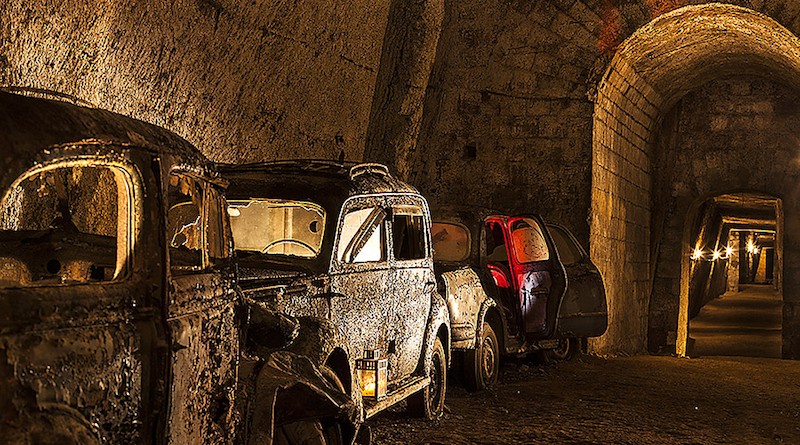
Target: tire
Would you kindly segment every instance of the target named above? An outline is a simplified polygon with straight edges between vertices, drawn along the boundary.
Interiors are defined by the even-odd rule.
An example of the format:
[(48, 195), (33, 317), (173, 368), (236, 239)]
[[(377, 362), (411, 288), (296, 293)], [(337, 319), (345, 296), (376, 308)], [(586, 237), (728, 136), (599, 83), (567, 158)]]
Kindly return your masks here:
[(444, 349), (441, 340), (436, 337), (431, 355), (429, 374), (431, 382), (428, 386), (408, 398), (408, 411), (411, 416), (423, 418), (430, 420), (436, 420), (443, 416), (445, 408), (445, 400), (447, 385), (447, 362)]
[(467, 352), (464, 357), (464, 373), (465, 385), (469, 391), (479, 391), (491, 388), (497, 383), (500, 370), (500, 350), (498, 340), (493, 328), (489, 323), (484, 322), (482, 328), (482, 334), (477, 343), (476, 348)]
[(548, 350), (547, 353), (552, 360), (563, 361), (571, 361), (576, 355), (580, 353), (580, 344), (579, 339), (572, 337), (567, 338), (561, 337), (557, 349)]

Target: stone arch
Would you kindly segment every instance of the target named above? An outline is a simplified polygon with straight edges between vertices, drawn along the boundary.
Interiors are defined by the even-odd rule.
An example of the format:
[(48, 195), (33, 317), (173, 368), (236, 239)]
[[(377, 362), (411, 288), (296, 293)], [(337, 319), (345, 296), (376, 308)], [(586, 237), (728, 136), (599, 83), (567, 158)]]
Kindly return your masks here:
[[(648, 307), (652, 285), (650, 235), (654, 142), (657, 129), (665, 115), (687, 92), (711, 80), (730, 75), (764, 76), (795, 88), (800, 87), (800, 39), (769, 17), (742, 7), (712, 3), (680, 8), (655, 19), (641, 28), (621, 44), (598, 87), (593, 122), (590, 252), (605, 278), (609, 303), (609, 330), (604, 337), (593, 342), (594, 349), (601, 352), (642, 353), (647, 337)], [(800, 241), (792, 239), (791, 226), (796, 223), (787, 217), (785, 271), (797, 268), (789, 254), (789, 246)], [(797, 206), (798, 193), (792, 189), (783, 191), (786, 215)], [(784, 296), (788, 311), (800, 318), (800, 308), (794, 302), (800, 298)], [(792, 273), (786, 273), (788, 290)]]

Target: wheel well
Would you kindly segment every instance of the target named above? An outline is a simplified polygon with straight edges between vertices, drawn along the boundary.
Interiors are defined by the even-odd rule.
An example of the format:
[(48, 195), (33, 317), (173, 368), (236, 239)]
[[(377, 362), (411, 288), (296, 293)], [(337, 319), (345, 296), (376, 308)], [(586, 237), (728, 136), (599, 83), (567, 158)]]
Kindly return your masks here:
[(449, 366), (450, 360), (450, 348), (448, 347), (449, 341), (449, 334), (446, 325), (442, 324), (439, 328), (436, 336), (440, 339), (445, 350), (446, 361)]
[(350, 394), (352, 387), (352, 378), (350, 370), (349, 361), (346, 353), (341, 348), (335, 348), (325, 361), (325, 365), (333, 371), (340, 380), (344, 387), (346, 392)]
[(499, 343), (499, 349), (502, 355), (505, 351), (505, 337), (502, 320), (499, 311), (494, 307), (490, 307), (487, 311), (484, 318), (487, 323), (491, 326), (494, 331)]

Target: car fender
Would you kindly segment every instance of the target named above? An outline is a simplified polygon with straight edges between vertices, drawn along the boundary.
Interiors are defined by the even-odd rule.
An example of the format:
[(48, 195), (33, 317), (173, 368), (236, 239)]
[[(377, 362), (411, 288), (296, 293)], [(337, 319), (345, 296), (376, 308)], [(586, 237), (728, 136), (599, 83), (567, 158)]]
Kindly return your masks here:
[(95, 426), (79, 411), (67, 405), (52, 403), (40, 404), (38, 408), (42, 411), (20, 413), (15, 420), (3, 425), (3, 440), (8, 440), (8, 443), (37, 443), (44, 437), (55, 439), (64, 443), (78, 443), (90, 445), (100, 444), (106, 442), (101, 431)]
[(285, 351), (279, 351), (270, 355), (257, 372), (255, 379), (252, 407), (247, 414), (249, 427), (245, 433), (246, 443), (256, 445), (272, 443), (278, 425), (299, 421), (313, 419), (333, 419), (341, 425), (345, 438), (345, 443), (352, 443), (359, 420), (359, 411), (350, 397), (331, 385), (312, 362), (308, 358)]
[(286, 349), (287, 351), (307, 357), (317, 366), (322, 366), (333, 351), (338, 348), (343, 350), (349, 356), (349, 350), (341, 332), (337, 326), (329, 320), (316, 317), (297, 317), (299, 324), (299, 328), (297, 336), (291, 344)]
[(452, 344), (454, 349), (462, 349), (474, 347), (476, 336), (481, 325), (482, 317), (481, 311), (484, 310), (484, 306), (489, 299), (484, 289), (478, 274), (472, 267), (468, 266), (445, 272), (440, 275), (440, 289), (446, 300), (450, 316), (450, 323), (452, 335)]
[(428, 325), (426, 329), (423, 353), (421, 360), (421, 365), (417, 372), (427, 375), (430, 366), (430, 362), (429, 358), (432, 352), (435, 340), (440, 331), (443, 329), (446, 337), (443, 344), (447, 358), (447, 365), (450, 366), (451, 358), (451, 341), (450, 318), (448, 307), (443, 297), (434, 291), (431, 298), (431, 309), (428, 320)]
[[(483, 336), (483, 327), (486, 316), (489, 310), (493, 307), (497, 306), (496, 302), (492, 299), (487, 298), (481, 305), (480, 311), (477, 320), (477, 324), (476, 335), (473, 339), (468, 349), (473, 349), (477, 347), (477, 340)], [(502, 333), (497, 333), (498, 336)]]

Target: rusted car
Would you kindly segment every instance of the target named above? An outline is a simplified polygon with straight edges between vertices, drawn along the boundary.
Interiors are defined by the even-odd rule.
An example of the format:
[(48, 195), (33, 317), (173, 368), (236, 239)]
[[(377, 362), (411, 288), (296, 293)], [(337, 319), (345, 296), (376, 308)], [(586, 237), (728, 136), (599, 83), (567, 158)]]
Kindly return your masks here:
[[(292, 437), (317, 433), (322, 444), (326, 435), (351, 436), (355, 428), (347, 420), (348, 397), (333, 390), (308, 360), (286, 352), (258, 355), (260, 351), (275, 352), (293, 339), (291, 329), (281, 336), (265, 327), (280, 326), (266, 311), (246, 306), (235, 286), (233, 248), (221, 178), (205, 158), (187, 142), (163, 129), (109, 112), (63, 102), (0, 92), (0, 331), (0, 429), (3, 443), (67, 444), (116, 443), (272, 443), (300, 443)], [(236, 385), (243, 340), (252, 345), (245, 383)], [(254, 388), (246, 409), (240, 409), (237, 386)], [(261, 322), (245, 341), (249, 313)], [(261, 415), (246, 428), (241, 415)], [(249, 436), (236, 438), (237, 431), (245, 431)]]
[(411, 413), (432, 419), (443, 415), (450, 347), (449, 317), (444, 299), (436, 292), (428, 203), (415, 189), (391, 176), (385, 166), (374, 164), (355, 165), (324, 161), (278, 161), (256, 164), (224, 167), (224, 176), (230, 181), (229, 210), (237, 253), (240, 258), (240, 285), (246, 294), (276, 310), (298, 318), (302, 328), (291, 350), (309, 357), (349, 393), (366, 418), (407, 397)]
[(580, 347), (579, 339), (603, 335), (607, 325), (607, 310), (604, 286), (598, 271), (576, 240), (566, 228), (556, 225), (548, 225), (537, 215), (509, 216), (483, 208), (444, 206), (435, 209), (432, 231), (437, 275), (440, 291), (447, 299), (451, 320), (453, 350), (463, 353), (465, 381), (470, 390), (486, 389), (496, 383), (499, 371), (499, 362), (501, 354), (522, 354), (540, 350), (555, 358), (568, 359)]

